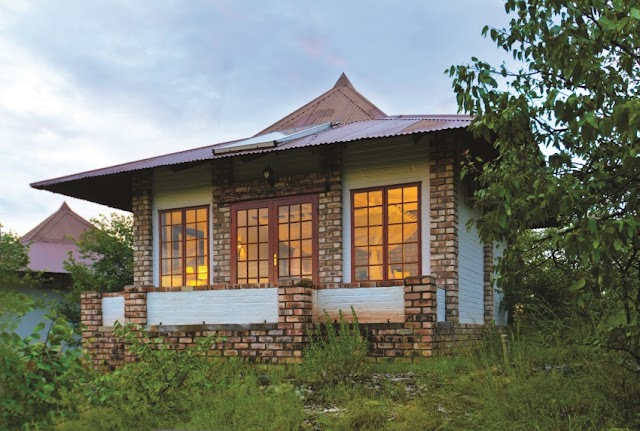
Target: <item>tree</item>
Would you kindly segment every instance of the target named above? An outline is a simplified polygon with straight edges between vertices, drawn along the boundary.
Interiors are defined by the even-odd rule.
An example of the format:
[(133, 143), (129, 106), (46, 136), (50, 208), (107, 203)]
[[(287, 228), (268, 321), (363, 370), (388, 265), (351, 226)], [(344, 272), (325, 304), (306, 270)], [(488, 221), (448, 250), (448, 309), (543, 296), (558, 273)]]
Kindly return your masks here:
[[(640, 364), (640, 240), (638, 236), (640, 225), (638, 186), (640, 178), (640, 6), (637, 0), (506, 0), (504, 10), (513, 17), (506, 29), (486, 28), (482, 32), (520, 63), (518, 70), (510, 70), (505, 64), (495, 67), (474, 57), (471, 64), (449, 68), (460, 109), (477, 116), (472, 125), (473, 132), (493, 142), (500, 156), (494, 161), (472, 161), (468, 168), (475, 172), (484, 188), (477, 193), (478, 204), (486, 211), (478, 221), (479, 230), (485, 239), (501, 237), (512, 241), (531, 227), (554, 226), (541, 241), (547, 241), (551, 249), (561, 250), (568, 259), (578, 262), (587, 273), (576, 274), (571, 287), (581, 293), (579, 303), (596, 299), (618, 302), (622, 323), (611, 326), (602, 338), (609, 347), (626, 351)], [(507, 251), (505, 264), (516, 259), (516, 253)], [(502, 281), (510, 283), (507, 272)]]
[[(66, 300), (62, 306), (62, 310), (69, 320), (79, 323), (79, 297), (81, 292), (88, 291), (99, 291), (104, 292), (119, 291), (126, 285), (133, 284), (133, 224), (131, 216), (120, 215), (113, 212), (109, 217), (103, 215), (98, 219), (91, 219), (91, 223), (97, 228), (86, 231), (77, 242), (82, 261), (78, 261), (70, 255), (65, 264), (65, 269), (70, 272), (72, 279), (72, 289), (66, 296)], [(87, 261), (93, 262), (91, 264), (83, 263)]]

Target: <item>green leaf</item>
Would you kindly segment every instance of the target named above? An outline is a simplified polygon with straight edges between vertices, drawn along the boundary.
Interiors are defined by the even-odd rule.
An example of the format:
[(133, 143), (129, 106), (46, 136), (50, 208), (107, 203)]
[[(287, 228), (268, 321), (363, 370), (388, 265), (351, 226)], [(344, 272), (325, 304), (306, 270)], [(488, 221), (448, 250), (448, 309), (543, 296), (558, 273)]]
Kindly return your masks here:
[(576, 291), (580, 290), (584, 288), (586, 284), (586, 280), (583, 278), (580, 279), (573, 283), (569, 290), (572, 291)]

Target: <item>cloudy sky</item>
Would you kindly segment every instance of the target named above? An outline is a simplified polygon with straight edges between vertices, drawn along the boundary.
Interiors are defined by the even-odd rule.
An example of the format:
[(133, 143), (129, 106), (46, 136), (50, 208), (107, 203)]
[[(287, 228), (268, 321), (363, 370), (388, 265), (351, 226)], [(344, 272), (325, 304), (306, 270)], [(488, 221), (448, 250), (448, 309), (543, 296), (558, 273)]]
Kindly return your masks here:
[(204, 145), (252, 135), (333, 86), (344, 71), (357, 89), (388, 114), (441, 114), (457, 112), (450, 81), (442, 72), (451, 65), (468, 62), (473, 55), (498, 64), (503, 58), (490, 41), (480, 37), (484, 24), (502, 27), (507, 21), (501, 0), (414, 0), (392, 1), (225, 0), (0, 0), (0, 224), (22, 235), (57, 209), (65, 199), (74, 210), (87, 219), (112, 212), (109, 208), (28, 187), (33, 182)]

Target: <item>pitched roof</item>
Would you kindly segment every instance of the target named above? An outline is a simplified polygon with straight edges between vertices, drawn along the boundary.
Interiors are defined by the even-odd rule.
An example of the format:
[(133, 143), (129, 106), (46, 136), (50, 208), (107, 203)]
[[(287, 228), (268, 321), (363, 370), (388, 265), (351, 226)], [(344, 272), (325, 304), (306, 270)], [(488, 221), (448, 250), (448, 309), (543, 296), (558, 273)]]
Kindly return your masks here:
[(274, 151), (280, 151), (309, 146), (323, 145), (378, 138), (427, 133), (452, 129), (465, 129), (472, 122), (472, 117), (465, 115), (412, 115), (388, 116), (356, 90), (344, 72), (332, 88), (295, 111), (258, 133), (254, 137), (277, 131), (285, 131), (291, 133), (311, 126), (330, 123), (331, 127), (303, 137), (274, 145), (270, 148), (250, 149), (221, 154), (214, 154), (213, 150), (242, 140), (225, 142), (108, 167), (33, 183), (32, 187), (83, 199), (128, 211), (131, 211), (131, 189), (132, 173), (138, 170), (206, 161), (226, 157)]
[(332, 88), (318, 97), (260, 132), (256, 136), (280, 130), (287, 130), (334, 122), (347, 123), (369, 120), (386, 116), (386, 114), (357, 91), (343, 72)]
[(71, 210), (65, 201), (59, 209), (31, 230), (21, 238), (21, 242), (29, 245), (29, 255), (30, 259), (29, 268), (34, 271), (40, 271), (56, 273), (66, 273), (63, 263), (68, 257), (68, 252), (72, 252), (74, 257), (78, 258), (78, 248), (75, 242), (83, 233), (95, 226)]

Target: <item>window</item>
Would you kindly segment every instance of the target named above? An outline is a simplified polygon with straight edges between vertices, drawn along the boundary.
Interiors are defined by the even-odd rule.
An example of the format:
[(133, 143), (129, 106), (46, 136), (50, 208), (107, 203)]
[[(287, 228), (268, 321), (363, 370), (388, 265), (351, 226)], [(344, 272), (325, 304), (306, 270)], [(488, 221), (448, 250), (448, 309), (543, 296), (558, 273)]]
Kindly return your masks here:
[(418, 184), (410, 184), (352, 191), (352, 281), (372, 281), (402, 279), (406, 277), (420, 275), (420, 188)]
[(195, 286), (209, 284), (208, 236), (208, 206), (203, 207), (169, 210), (160, 212), (160, 272), (161, 286), (166, 287)]
[(232, 206), (232, 242), (236, 248), (232, 264), (232, 280), (240, 284), (277, 282), (282, 279), (296, 279), (305, 278), (316, 280), (317, 240), (313, 232), (317, 232), (316, 219), (317, 197), (307, 196), (266, 201), (243, 203)]

